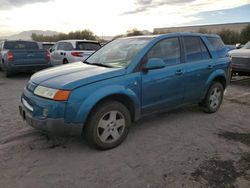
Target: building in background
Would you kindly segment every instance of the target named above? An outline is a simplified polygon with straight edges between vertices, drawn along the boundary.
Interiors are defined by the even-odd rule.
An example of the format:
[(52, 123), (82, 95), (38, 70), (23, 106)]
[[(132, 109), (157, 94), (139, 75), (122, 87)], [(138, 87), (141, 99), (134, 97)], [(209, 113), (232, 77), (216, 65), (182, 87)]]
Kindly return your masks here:
[(206, 31), (210, 33), (218, 33), (223, 30), (231, 30), (240, 33), (246, 26), (250, 24), (250, 22), (245, 22), (243, 23), (233, 23), (223, 24), (205, 25), (185, 26), (179, 27), (172, 27), (158, 28), (154, 28), (154, 33), (157, 34), (167, 33), (178, 32), (197, 32)]

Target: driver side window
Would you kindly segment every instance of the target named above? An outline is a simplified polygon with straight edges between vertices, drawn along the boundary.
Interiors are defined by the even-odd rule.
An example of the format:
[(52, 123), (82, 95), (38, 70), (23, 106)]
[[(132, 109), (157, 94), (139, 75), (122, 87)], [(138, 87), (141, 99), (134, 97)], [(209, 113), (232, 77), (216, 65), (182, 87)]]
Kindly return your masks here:
[(168, 38), (170, 39), (165, 39), (159, 42), (148, 52), (147, 56), (147, 60), (151, 59), (152, 58), (159, 58), (163, 60), (166, 64), (168, 66), (178, 64), (180, 64), (181, 60), (181, 57), (179, 39), (177, 38)]

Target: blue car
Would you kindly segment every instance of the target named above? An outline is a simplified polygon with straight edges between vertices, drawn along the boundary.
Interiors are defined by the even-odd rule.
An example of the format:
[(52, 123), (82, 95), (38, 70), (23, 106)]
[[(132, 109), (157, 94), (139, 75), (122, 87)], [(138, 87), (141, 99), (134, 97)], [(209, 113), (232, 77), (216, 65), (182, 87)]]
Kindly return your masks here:
[(127, 136), (131, 123), (147, 115), (161, 111), (191, 104), (200, 104), (205, 112), (212, 113), (216, 112), (222, 103), (224, 91), (228, 84), (231, 70), (229, 57), (227, 55), (227, 49), (219, 36), (189, 33), (174, 33), (164, 35), (121, 38), (108, 43), (91, 56), (84, 62), (79, 62), (48, 69), (37, 73), (32, 76), (28, 84), (24, 89), (19, 108), (22, 118), (33, 127), (48, 133), (74, 135), (83, 135), (90, 145), (100, 149), (109, 149), (118, 146)]

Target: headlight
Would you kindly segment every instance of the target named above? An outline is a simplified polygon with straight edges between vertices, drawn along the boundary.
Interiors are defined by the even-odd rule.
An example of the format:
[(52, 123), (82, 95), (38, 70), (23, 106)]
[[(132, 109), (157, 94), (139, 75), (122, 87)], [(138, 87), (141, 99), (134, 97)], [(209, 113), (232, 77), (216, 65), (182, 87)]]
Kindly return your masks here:
[(64, 101), (68, 100), (70, 93), (70, 91), (66, 90), (60, 90), (46, 87), (42, 86), (37, 86), (34, 91), (34, 93), (35, 95), (50, 99), (58, 101)]

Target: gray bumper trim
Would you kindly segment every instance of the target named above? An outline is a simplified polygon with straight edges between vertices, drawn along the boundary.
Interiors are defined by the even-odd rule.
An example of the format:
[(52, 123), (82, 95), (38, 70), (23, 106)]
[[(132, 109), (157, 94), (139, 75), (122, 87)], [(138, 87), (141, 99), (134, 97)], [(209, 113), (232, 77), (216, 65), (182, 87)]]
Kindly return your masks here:
[(22, 105), (20, 105), (19, 108), (20, 114), (24, 121), (26, 121), (27, 124), (37, 129), (45, 132), (57, 135), (77, 136), (81, 136), (82, 133), (83, 125), (79, 123), (80, 124), (72, 124), (66, 123), (65, 124), (64, 119), (53, 119), (49, 118), (43, 119), (39, 119), (32, 117), (32, 114)]

